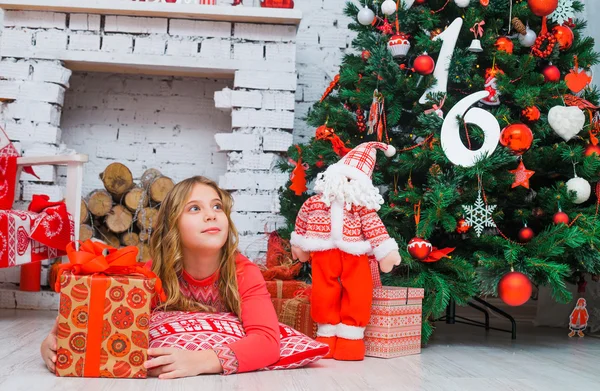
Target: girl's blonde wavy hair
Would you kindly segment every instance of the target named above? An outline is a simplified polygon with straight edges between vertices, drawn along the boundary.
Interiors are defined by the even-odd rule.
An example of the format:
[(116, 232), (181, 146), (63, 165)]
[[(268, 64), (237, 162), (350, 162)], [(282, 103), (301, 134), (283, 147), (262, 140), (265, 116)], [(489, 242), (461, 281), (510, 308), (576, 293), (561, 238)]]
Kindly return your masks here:
[(212, 187), (218, 194), (223, 204), (223, 209), (229, 224), (229, 230), (227, 240), (222, 250), (219, 268), (219, 276), (218, 285), (220, 297), (229, 311), (234, 312), (237, 316), (241, 316), (241, 308), (236, 273), (236, 260), (239, 237), (236, 229), (231, 219), (233, 200), (230, 194), (218, 187), (216, 183), (209, 179), (202, 176), (194, 176), (178, 183), (167, 195), (161, 204), (157, 218), (157, 224), (150, 240), (150, 254), (152, 258), (152, 269), (162, 281), (167, 298), (167, 301), (159, 306), (160, 310), (216, 312), (215, 308), (198, 303), (186, 297), (180, 292), (179, 279), (183, 271), (183, 257), (181, 237), (178, 227), (178, 221), (183, 212), (186, 202), (196, 184), (202, 184)]

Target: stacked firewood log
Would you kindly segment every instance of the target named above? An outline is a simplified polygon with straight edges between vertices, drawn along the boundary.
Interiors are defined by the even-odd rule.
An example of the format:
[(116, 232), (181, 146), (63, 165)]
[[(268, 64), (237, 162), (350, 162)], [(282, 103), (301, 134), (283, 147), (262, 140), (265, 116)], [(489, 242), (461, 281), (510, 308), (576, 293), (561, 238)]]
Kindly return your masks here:
[(80, 240), (86, 240), (95, 237), (116, 248), (124, 246), (137, 246), (139, 250), (139, 261), (146, 261), (150, 258), (149, 251), (149, 239), (155, 226), (160, 204), (174, 185), (173, 180), (163, 175), (157, 169), (149, 169), (144, 172), (137, 184), (134, 180), (131, 171), (124, 165), (120, 163), (111, 163), (100, 176), (105, 188), (95, 190), (82, 200), (81, 207), (80, 230), (79, 229)]

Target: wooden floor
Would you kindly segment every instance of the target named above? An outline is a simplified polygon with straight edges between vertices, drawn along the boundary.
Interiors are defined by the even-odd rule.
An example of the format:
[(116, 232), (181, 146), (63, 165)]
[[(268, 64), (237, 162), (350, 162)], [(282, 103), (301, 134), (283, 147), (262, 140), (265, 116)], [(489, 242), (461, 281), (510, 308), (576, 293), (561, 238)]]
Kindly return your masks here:
[(323, 360), (311, 367), (286, 371), (259, 372), (229, 376), (216, 375), (165, 381), (156, 379), (132, 380), (58, 378), (48, 372), (39, 355), (39, 345), (49, 330), (56, 314), (52, 311), (0, 310), (0, 391), (36, 391), (41, 390), (76, 391), (183, 390), (205, 391), (222, 390), (266, 391), (273, 390), (316, 390), (320, 391), (341, 390), (475, 390), (479, 391), (536, 390), (600, 390), (600, 339), (589, 337), (581, 339), (569, 339), (563, 330), (520, 327), (517, 341), (511, 341), (508, 334), (492, 331), (486, 336), (485, 330), (466, 326), (440, 324), (434, 338), (421, 355), (386, 360), (369, 358), (361, 362), (342, 362)]

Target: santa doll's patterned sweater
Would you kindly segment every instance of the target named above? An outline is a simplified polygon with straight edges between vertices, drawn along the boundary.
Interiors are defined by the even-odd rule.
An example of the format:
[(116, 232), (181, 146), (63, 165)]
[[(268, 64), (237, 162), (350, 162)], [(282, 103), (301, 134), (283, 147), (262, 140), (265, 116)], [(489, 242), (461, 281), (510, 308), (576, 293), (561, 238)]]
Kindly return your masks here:
[(398, 245), (389, 235), (384, 225), (375, 210), (360, 206), (351, 205), (348, 211), (346, 205), (338, 201), (331, 202), (331, 206), (327, 206), (320, 194), (308, 199), (303, 205), (297, 216), (295, 229), (291, 237), (291, 244), (299, 247), (305, 251), (310, 252), (322, 251), (336, 248), (352, 255), (373, 254), (379, 262), (392, 251), (398, 250)]
[[(230, 344), (213, 348), (221, 363), (225, 375), (251, 371), (263, 368), (277, 361), (280, 355), (280, 342), (279, 323), (267, 289), (265, 281), (258, 267), (243, 255), (239, 254), (236, 259), (238, 289), (241, 302), (241, 322), (247, 335), (238, 341)], [(197, 280), (184, 270), (179, 278), (179, 284), (182, 294), (188, 298), (211, 307), (220, 312), (227, 312), (226, 307), (220, 297), (218, 286), (218, 271), (205, 279)], [(151, 260), (145, 266), (151, 269)]]

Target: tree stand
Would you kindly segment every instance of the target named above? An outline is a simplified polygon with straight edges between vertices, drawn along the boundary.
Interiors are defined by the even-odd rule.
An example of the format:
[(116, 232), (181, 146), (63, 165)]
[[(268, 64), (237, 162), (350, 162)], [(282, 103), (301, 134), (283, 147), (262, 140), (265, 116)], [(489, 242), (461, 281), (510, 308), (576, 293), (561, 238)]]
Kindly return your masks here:
[[(512, 340), (516, 340), (516, 323), (513, 317), (504, 311), (496, 307), (484, 300), (478, 297), (474, 297), (468, 303), (469, 306), (482, 312), (485, 317), (485, 322), (481, 322), (456, 315), (456, 304), (454, 300), (450, 298), (446, 311), (446, 315), (436, 320), (437, 321), (441, 321), (445, 320), (447, 324), (451, 324), (460, 323), (478, 327), (484, 327), (486, 331), (493, 330), (511, 333)], [(511, 322), (511, 330), (492, 327), (490, 325), (490, 319), (488, 311), (484, 306), (507, 319)], [(477, 302), (478, 304), (474, 303), (473, 301)]]

